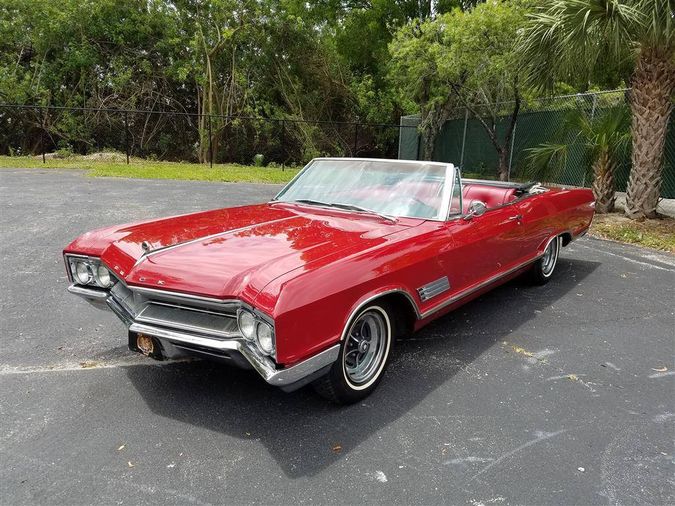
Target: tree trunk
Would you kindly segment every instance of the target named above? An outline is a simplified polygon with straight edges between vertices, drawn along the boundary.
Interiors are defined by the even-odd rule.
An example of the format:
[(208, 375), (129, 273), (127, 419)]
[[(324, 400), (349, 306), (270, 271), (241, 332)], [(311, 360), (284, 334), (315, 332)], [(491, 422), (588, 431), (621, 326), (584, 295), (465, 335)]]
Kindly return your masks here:
[(632, 119), (631, 133), (632, 137), (632, 164), (627, 191), (626, 208), (626, 215), (633, 219), (651, 218), (656, 216), (656, 207), (659, 201), (662, 178), (664, 147), (669, 117), (673, 107), (672, 96), (675, 86), (675, 64), (672, 59), (672, 52), (649, 48), (642, 51), (639, 57), (632, 81), (631, 103)]
[(422, 133), (424, 145), (423, 154), (423, 159), (430, 162), (433, 158), (436, 141), (441, 130), (448, 118), (451, 111), (452, 102), (448, 99), (444, 104), (433, 106), (427, 113), (420, 124), (420, 129)]
[(436, 134), (433, 128), (428, 127), (423, 130), (423, 135), (422, 139), (423, 145), (423, 151), (422, 156), (424, 161), (431, 161), (433, 157), (434, 147), (435, 149)]
[(596, 212), (602, 214), (611, 212), (614, 208), (615, 200), (615, 185), (614, 180), (616, 164), (611, 158), (607, 150), (603, 150), (598, 156), (593, 165), (594, 179), (592, 185), (593, 194), (596, 202), (595, 207)]
[(509, 150), (507, 146), (502, 148), (498, 149), (498, 167), (497, 176), (500, 181), (508, 181), (509, 171), (508, 161), (509, 155)]

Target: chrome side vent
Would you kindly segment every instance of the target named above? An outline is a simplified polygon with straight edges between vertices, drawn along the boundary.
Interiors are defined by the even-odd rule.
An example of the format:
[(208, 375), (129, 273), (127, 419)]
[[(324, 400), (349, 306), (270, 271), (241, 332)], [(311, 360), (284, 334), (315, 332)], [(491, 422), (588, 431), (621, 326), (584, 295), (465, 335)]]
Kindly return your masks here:
[(428, 300), (450, 289), (450, 285), (447, 276), (443, 276), (445, 277), (440, 278), (417, 289), (420, 298), (423, 302)]

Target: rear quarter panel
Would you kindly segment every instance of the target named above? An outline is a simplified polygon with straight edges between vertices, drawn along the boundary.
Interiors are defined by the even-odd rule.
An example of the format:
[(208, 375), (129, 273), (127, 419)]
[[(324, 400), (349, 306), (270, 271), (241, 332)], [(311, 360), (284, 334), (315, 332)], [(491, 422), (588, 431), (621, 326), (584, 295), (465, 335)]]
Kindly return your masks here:
[(591, 190), (575, 188), (570, 189), (562, 188), (552, 188), (547, 192), (529, 197), (519, 203), (520, 211), (523, 217), (522, 221), (524, 228), (523, 236), (524, 240), (524, 252), (525, 256), (532, 251), (543, 252), (550, 238), (556, 235), (567, 233), (574, 239), (585, 233), (590, 226), (594, 213), (595, 201)]

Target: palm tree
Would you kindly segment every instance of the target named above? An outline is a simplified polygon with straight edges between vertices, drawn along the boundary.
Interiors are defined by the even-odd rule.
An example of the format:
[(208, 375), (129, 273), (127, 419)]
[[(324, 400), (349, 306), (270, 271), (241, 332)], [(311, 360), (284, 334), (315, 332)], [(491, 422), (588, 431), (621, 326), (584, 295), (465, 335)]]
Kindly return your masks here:
[(583, 110), (572, 110), (565, 116), (555, 142), (543, 144), (528, 150), (526, 172), (528, 176), (543, 180), (552, 180), (561, 174), (565, 167), (571, 151), (581, 143), (582, 155), (587, 162), (586, 166), (591, 168), (593, 177), (592, 189), (596, 202), (596, 213), (607, 213), (613, 211), (615, 200), (615, 177), (616, 169), (627, 149), (630, 139), (629, 127), (630, 123), (630, 116), (626, 107), (612, 107), (594, 116)]
[(627, 192), (626, 214), (632, 218), (655, 217), (662, 178), (664, 147), (669, 117), (673, 107), (673, 94), (675, 90), (674, 0), (554, 0), (546, 2), (532, 15), (524, 36), (524, 53), (531, 70), (534, 83), (551, 86), (554, 79), (574, 75), (590, 75), (590, 70), (602, 59), (618, 65), (630, 58), (634, 64), (631, 76), (630, 104), (632, 115), (632, 163)]

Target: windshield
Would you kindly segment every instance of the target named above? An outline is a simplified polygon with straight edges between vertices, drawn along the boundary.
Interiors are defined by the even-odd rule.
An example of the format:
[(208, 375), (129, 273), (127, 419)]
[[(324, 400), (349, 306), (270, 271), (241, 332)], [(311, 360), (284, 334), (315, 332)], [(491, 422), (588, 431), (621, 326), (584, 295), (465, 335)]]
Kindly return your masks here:
[(452, 173), (447, 173), (452, 170), (452, 166), (438, 163), (376, 160), (342, 159), (319, 159), (312, 162), (290, 183), (277, 196), (275, 200), (285, 202), (299, 202), (311, 205), (325, 205), (354, 211), (373, 212), (383, 215), (398, 217), (407, 217), (440, 220), (446, 219)]

